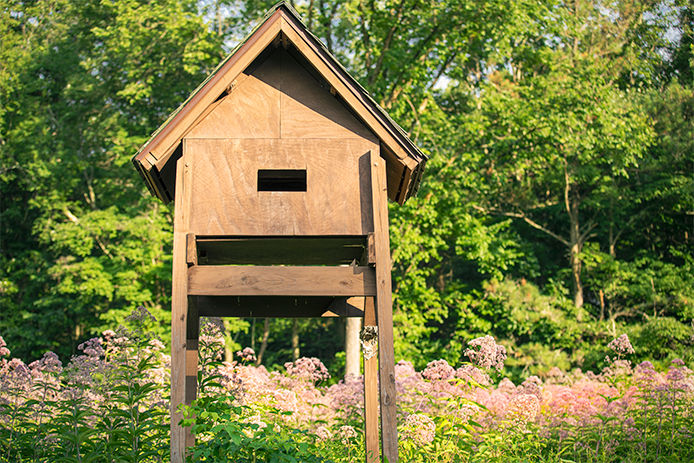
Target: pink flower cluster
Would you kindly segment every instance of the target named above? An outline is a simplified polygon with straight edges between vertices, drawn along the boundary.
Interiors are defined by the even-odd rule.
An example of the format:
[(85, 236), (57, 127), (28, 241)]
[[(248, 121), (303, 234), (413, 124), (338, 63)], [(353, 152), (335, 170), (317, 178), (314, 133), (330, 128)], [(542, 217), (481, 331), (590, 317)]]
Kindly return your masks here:
[(619, 355), (626, 355), (636, 353), (628, 337), (625, 333), (616, 338), (609, 343), (607, 347), (612, 350)]
[(429, 380), (445, 380), (449, 379), (453, 377), (455, 373), (455, 369), (448, 364), (445, 360), (435, 360), (428, 363), (425, 369), (422, 373), (423, 377)]
[(402, 428), (402, 437), (413, 441), (418, 445), (426, 445), (434, 441), (436, 428), (434, 421), (430, 417), (425, 414), (419, 413), (415, 413), (407, 416), (404, 424)]
[(247, 347), (242, 350), (235, 352), (235, 355), (241, 359), (242, 361), (250, 363), (251, 362), (255, 362), (257, 358), (253, 349), (249, 347)]
[(0, 335), (0, 357), (5, 357), (10, 355), (10, 351), (7, 347), (7, 345), (4, 339)]
[(293, 362), (288, 362), (284, 364), (288, 374), (295, 377), (305, 379), (311, 382), (316, 382), (329, 379), (330, 375), (326, 367), (318, 358), (312, 357), (313, 358), (302, 357)]
[(498, 371), (502, 370), (507, 356), (505, 347), (498, 345), (492, 336), (486, 336), (474, 339), (468, 342), (469, 348), (465, 351), (465, 355), (474, 363), (484, 369), (489, 369), (494, 368)]

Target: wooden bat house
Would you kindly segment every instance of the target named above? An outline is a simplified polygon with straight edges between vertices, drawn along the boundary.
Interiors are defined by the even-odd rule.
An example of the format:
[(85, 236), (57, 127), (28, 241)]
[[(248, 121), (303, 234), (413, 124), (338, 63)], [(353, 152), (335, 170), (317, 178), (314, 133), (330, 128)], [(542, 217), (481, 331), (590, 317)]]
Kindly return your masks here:
[(366, 461), (397, 461), (397, 446), (390, 258), (387, 199), (401, 205), (416, 192), (427, 158), (309, 30), (289, 3), (280, 2), (148, 140), (132, 160), (153, 195), (165, 202), (174, 201), (173, 291), (172, 304), (172, 415), (171, 462), (182, 463), (194, 436), (179, 424), (178, 404), (191, 402), (196, 397), (199, 317), (292, 317), (363, 316), (365, 327), (377, 326), (379, 354), (364, 361)]

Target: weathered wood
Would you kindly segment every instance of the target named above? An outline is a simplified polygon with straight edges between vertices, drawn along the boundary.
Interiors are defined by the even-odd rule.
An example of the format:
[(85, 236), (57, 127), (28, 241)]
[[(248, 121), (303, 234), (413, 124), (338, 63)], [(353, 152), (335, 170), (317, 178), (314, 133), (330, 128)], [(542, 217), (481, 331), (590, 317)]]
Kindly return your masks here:
[(310, 318), (321, 317), (331, 306), (335, 298), (327, 296), (191, 296), (197, 299), (200, 316), (227, 317), (271, 318), (275, 317), (286, 318)]
[(367, 236), (367, 263), (370, 265), (376, 265), (376, 253), (375, 244), (374, 233), (369, 233)]
[(402, 163), (393, 152), (389, 150), (385, 144), (380, 144), (380, 155), (386, 162), (386, 177), (388, 189), (388, 197), (393, 201), (401, 205), (406, 201), (409, 184), (406, 180), (411, 178), (412, 169)]
[(240, 49), (226, 60), (218, 71), (196, 92), (192, 96), (163, 128), (160, 132), (146, 144), (140, 152), (145, 153), (152, 153), (157, 159), (156, 166), (160, 171), (175, 147), (198, 119), (199, 115), (203, 113), (222, 93), (237, 76), (267, 47), (280, 32), (280, 22), (281, 12), (278, 10), (260, 26), (258, 30), (242, 45)]
[(193, 233), (186, 233), (186, 261), (188, 266), (197, 265), (197, 259), (196, 238)]
[[(376, 463), (380, 462), (379, 440), (378, 387), (378, 356), (377, 354), (369, 358), (364, 357), (364, 392), (365, 400), (364, 404), (365, 410), (365, 437), (366, 463)], [(364, 328), (377, 326), (374, 298), (366, 298), (364, 314)]]
[(298, 62), (283, 49), (279, 54), (282, 62), (281, 107), (281, 138), (364, 138), (378, 144), (378, 139), (359, 121), (330, 93), (329, 89), (325, 88)]
[(282, 317), (363, 316), (365, 326), (378, 328), (377, 355), (364, 360), (366, 462), (398, 461), (393, 339), (391, 268), (388, 231), (388, 197), (401, 204), (416, 190), (426, 158), (408, 137), (303, 25), (296, 12), (286, 3), (280, 2), (234, 54), (227, 58), (132, 159), (151, 191), (164, 200), (175, 199), (172, 313), (171, 462), (184, 463), (186, 447), (194, 444), (192, 433), (178, 425), (182, 416), (175, 410), (181, 403), (190, 404), (197, 394), (199, 316)]
[(212, 111), (185, 135), (186, 138), (280, 138), (280, 85), (282, 73), (280, 60), (270, 57), (249, 75), (244, 72), (231, 89), (230, 93), (223, 98)]
[(186, 435), (184, 429), (178, 424), (182, 418), (177, 409), (180, 404), (184, 403), (185, 395), (186, 370), (185, 365), (188, 307), (187, 268), (186, 255), (187, 249), (186, 240), (190, 201), (188, 186), (190, 171), (182, 158), (178, 160), (177, 177), (177, 189), (179, 193), (176, 197), (174, 224), (173, 264), (172, 287), (172, 318), (171, 324), (172, 336), (171, 359), (171, 463), (183, 463), (185, 456)]
[[(184, 137), (275, 137), (279, 127), (281, 137), (311, 137), (357, 136), (380, 140), (382, 155), (387, 161), (389, 196), (401, 205), (416, 187), (420, 176), (412, 174), (427, 158), (366, 92), (337, 62), (306, 28), (292, 9), (280, 4), (233, 54), (226, 58), (207, 80), (169, 118), (133, 159), (155, 194), (165, 201), (171, 198), (175, 187), (173, 177), (160, 175), (175, 162), (175, 151)], [(279, 56), (291, 56), (284, 71), (275, 65), (275, 74), (263, 76), (263, 72), (273, 67), (276, 60), (271, 56), (265, 69), (254, 69), (273, 52)], [(274, 78), (280, 74), (289, 76), (278, 107), (286, 123), (278, 123), (277, 89), (283, 84)], [(308, 79), (301, 78), (302, 68), (309, 71)], [(260, 115), (264, 112), (269, 116), (264, 119)]]
[(202, 296), (251, 296), (256, 295), (279, 296), (372, 296), (376, 294), (375, 273), (372, 267), (354, 267), (350, 266), (338, 267), (307, 266), (196, 266), (189, 269), (188, 278), (188, 294)]
[(348, 297), (350, 298), (341, 297), (339, 298), (335, 298), (331, 303), (329, 307), (321, 316), (324, 317), (363, 317), (364, 313), (365, 297)]
[[(210, 235), (326, 235), (363, 235), (373, 230), (372, 218), (362, 213), (363, 209), (370, 210), (372, 198), (369, 190), (364, 190), (362, 176), (368, 177), (368, 172), (363, 172), (367, 165), (362, 160), (371, 149), (378, 149), (374, 143), (361, 139), (289, 139), (285, 140), (219, 139), (184, 139), (184, 155), (192, 164), (194, 173), (192, 189), (193, 193), (192, 209), (194, 213), (189, 230), (199, 236)], [(270, 192), (257, 190), (257, 173), (259, 169), (307, 169), (307, 192)]]
[(377, 153), (371, 152), (371, 173), (374, 214), (374, 240), (376, 260), (376, 283), (377, 287), (376, 304), (376, 314), (378, 326), (379, 346), (379, 375), (381, 418), (381, 433), (383, 457), (390, 463), (396, 463), (398, 458), (396, 410), (396, 396), (394, 364), (391, 271), (388, 224), (388, 214), (386, 194), (387, 190), (385, 175), (385, 162)]
[[(197, 395), (198, 346), (199, 330), (199, 317), (195, 298), (189, 298), (188, 303), (188, 313), (186, 321), (186, 340), (185, 363), (185, 382), (184, 403), (189, 406), (195, 399)], [(185, 444), (187, 448), (195, 445), (195, 439), (189, 426), (185, 430)]]
[(316, 45), (314, 41), (294, 17), (282, 12), (282, 20), (281, 31), (290, 39), (292, 43), (340, 95), (359, 115), (369, 128), (382, 140), (387, 144), (401, 161), (413, 170), (417, 163), (406, 151), (402, 143), (405, 137), (390, 127), (391, 123), (382, 116), (364, 96), (362, 91), (346, 77), (346, 73), (333, 63), (322, 48)]
[(365, 247), (365, 240), (363, 236), (269, 236), (259, 237), (197, 237), (197, 243), (199, 263), (203, 265), (332, 265), (351, 264), (355, 259), (359, 262)]

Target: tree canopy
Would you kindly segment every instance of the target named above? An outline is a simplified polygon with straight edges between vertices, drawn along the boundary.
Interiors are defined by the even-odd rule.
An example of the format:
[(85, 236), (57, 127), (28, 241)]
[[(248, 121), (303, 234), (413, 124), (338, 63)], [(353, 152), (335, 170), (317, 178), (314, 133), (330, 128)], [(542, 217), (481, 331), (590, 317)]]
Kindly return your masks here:
[[(665, 361), (677, 356), (691, 359), (694, 340), (694, 107), (692, 6), (682, 1), (538, 1), (306, 0), (294, 3), (309, 27), (431, 158), (418, 196), (391, 210), (396, 356), (412, 360), (420, 368), (434, 358), (460, 361), (467, 340), (490, 332), (510, 345), (510, 365), (518, 373), (543, 371), (554, 365), (596, 368), (605, 356), (597, 342), (627, 331), (636, 342), (637, 354)], [(146, 138), (253, 26), (273, 2), (220, 0), (147, 2), (135, 0), (0, 0), (0, 331), (19, 357), (38, 357), (47, 349), (70, 354), (79, 342), (119, 320), (134, 306), (142, 303), (160, 319), (162, 333), (168, 330), (171, 268), (172, 207), (151, 199), (129, 160)], [(308, 321), (295, 324), (276, 319), (270, 323), (266, 363), (281, 363), (291, 357), (290, 330), (299, 330), (301, 354), (319, 356), (335, 367), (341, 363), (341, 321)], [(229, 346), (260, 344), (263, 323), (230, 323)]]

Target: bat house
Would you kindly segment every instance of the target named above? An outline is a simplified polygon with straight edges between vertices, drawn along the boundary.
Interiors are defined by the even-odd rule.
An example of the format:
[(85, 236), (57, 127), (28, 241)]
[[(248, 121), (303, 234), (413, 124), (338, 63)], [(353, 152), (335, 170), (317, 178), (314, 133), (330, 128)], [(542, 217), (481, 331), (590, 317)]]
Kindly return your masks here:
[(178, 404), (191, 402), (196, 397), (199, 317), (296, 317), (351, 316), (364, 317), (364, 327), (378, 327), (378, 356), (364, 360), (366, 461), (379, 462), (379, 413), (382, 457), (397, 462), (397, 443), (390, 260), (387, 201), (402, 204), (416, 192), (427, 158), (309, 30), (289, 3), (280, 2), (149, 139), (132, 160), (153, 195), (165, 202), (175, 201), (172, 309), (172, 415), (171, 462), (183, 463), (186, 447), (195, 443), (189, 431), (179, 425)]

